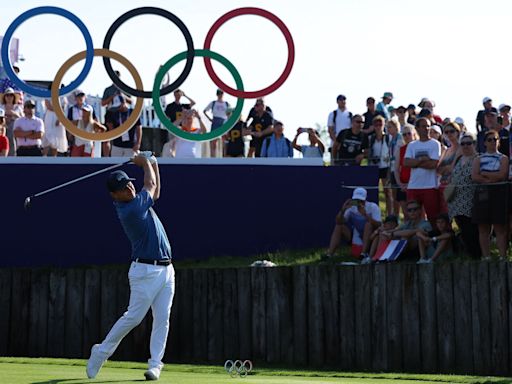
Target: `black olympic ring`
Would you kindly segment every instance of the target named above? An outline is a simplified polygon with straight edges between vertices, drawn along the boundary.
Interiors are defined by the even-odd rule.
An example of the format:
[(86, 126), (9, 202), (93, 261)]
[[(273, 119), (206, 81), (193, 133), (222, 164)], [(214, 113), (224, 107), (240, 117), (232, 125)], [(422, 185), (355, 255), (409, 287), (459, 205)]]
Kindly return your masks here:
[(224, 368), (228, 374), (232, 377), (240, 376), (241, 378), (245, 378), (248, 374), (248, 373), (252, 371), (253, 365), (251, 360), (235, 360), (234, 362), (231, 360), (227, 360), (224, 365)]
[[(107, 32), (103, 44), (103, 49), (110, 49), (110, 44), (114, 34), (120, 26), (128, 20), (136, 16), (144, 14), (151, 14), (163, 17), (171, 21), (178, 27), (185, 37), (187, 48), (186, 62), (183, 71), (177, 79), (172, 83), (160, 90), (160, 96), (166, 95), (179, 88), (184, 82), (190, 73), (193, 65), (195, 53), (192, 37), (186, 25), (175, 15), (163, 9), (154, 7), (140, 7), (129, 11), (119, 17), (111, 26)], [(134, 89), (125, 84), (115, 73), (112, 67), (110, 58), (105, 56), (103, 61), (108, 75), (115, 85), (123, 91), (137, 97), (148, 98), (152, 98), (152, 92)]]

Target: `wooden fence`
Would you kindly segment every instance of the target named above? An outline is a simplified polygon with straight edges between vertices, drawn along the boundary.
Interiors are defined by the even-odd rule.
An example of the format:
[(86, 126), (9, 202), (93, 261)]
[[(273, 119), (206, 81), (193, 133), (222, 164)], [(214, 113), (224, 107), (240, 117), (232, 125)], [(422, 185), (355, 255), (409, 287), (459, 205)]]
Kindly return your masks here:
[[(358, 266), (311, 266), (264, 268), (177, 270), (175, 299), (172, 311), (170, 338), (165, 358), (167, 362), (202, 362), (221, 363), (226, 359), (249, 358), (259, 362), (353, 370), (426, 372), (509, 375), (512, 371), (512, 264), (483, 262), (427, 265), (401, 264)], [(70, 269), (0, 269), (0, 356), (38, 356), (87, 358), (92, 344), (100, 341), (127, 307), (129, 292), (127, 277), (128, 266), (117, 267)], [(141, 325), (123, 341), (113, 359), (147, 360), (152, 317), (148, 315)]]

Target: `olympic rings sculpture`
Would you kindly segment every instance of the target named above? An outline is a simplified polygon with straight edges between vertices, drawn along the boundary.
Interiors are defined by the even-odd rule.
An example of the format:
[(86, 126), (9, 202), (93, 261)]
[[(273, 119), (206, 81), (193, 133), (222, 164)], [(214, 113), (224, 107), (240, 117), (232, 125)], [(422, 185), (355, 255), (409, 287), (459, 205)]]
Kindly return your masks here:
[[(244, 99), (262, 97), (273, 92), (283, 85), (290, 74), (294, 63), (295, 49), (292, 35), (284, 23), (275, 15), (263, 9), (251, 7), (234, 9), (219, 18), (212, 26), (206, 36), (203, 49), (195, 49), (191, 35), (185, 24), (174, 14), (164, 9), (153, 7), (142, 7), (133, 9), (120, 16), (109, 28), (104, 40), (102, 49), (94, 49), (92, 38), (85, 24), (74, 14), (62, 8), (50, 6), (44, 6), (31, 9), (18, 16), (8, 27), (3, 39), (0, 54), (7, 75), (22, 91), (37, 97), (51, 98), (59, 119), (70, 133), (85, 140), (108, 141), (120, 136), (131, 128), (141, 114), (144, 98), (152, 98), (156, 113), (163, 125), (173, 134), (183, 139), (191, 141), (208, 141), (222, 136), (237, 122), (242, 111)], [(241, 77), (232, 63), (224, 57), (210, 50), (213, 36), (224, 23), (239, 15), (255, 15), (263, 17), (274, 23), (283, 32), (288, 48), (288, 59), (284, 70), (278, 79), (269, 86), (257, 91), (245, 91)], [(66, 18), (78, 27), (86, 41), (86, 50), (76, 54), (66, 61), (58, 71), (50, 90), (29, 85), (20, 79), (13, 70), (10, 61), (9, 50), (10, 42), (16, 29), (24, 22), (31, 18), (43, 14), (53, 14)], [(182, 85), (190, 73), (196, 56), (203, 57), (207, 72), (214, 83), (228, 94), (238, 98), (234, 113), (218, 130), (201, 134), (192, 134), (177, 127), (167, 117), (160, 106), (159, 98), (170, 93)], [(81, 85), (89, 73), (95, 56), (102, 56), (104, 65), (108, 75), (116, 86), (126, 94), (136, 97), (135, 107), (127, 121), (119, 127), (111, 131), (100, 133), (88, 133), (79, 129), (68, 120), (59, 106), (58, 97), (71, 92)], [(144, 91), (140, 76), (134, 66), (123, 56), (109, 49), (113, 35), (121, 25), (133, 17), (146, 14), (156, 15), (166, 18), (177, 26), (185, 38), (187, 50), (174, 56), (161, 67), (156, 76), (152, 91)], [(211, 63), (211, 59), (218, 61), (227, 68), (235, 80), (237, 89), (227, 86), (215, 73)], [(116, 75), (111, 64), (112, 57), (127, 68), (134, 79), (136, 88), (129, 87)], [(75, 80), (59, 90), (59, 85), (64, 75), (72, 65), (85, 58), (84, 67)], [(174, 82), (160, 89), (164, 75), (173, 66), (182, 60), (186, 60), (183, 71)]]
[(232, 377), (238, 377), (245, 378), (248, 374), (253, 369), (253, 365), (251, 360), (234, 360), (236, 361), (231, 360), (227, 360), (224, 365), (224, 368), (228, 374)]

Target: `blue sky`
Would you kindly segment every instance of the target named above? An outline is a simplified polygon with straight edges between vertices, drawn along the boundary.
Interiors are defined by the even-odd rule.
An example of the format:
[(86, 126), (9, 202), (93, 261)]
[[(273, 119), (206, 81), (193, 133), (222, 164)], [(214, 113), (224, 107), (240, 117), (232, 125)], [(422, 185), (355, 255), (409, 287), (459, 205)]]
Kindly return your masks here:
[[(185, 22), (193, 37), (196, 48), (202, 48), (207, 31), (220, 16), (234, 8), (252, 6), (263, 8), (275, 14), (285, 22), (293, 35), (296, 49), (295, 65), (287, 83), (265, 99), (275, 112), (275, 117), (284, 121), (287, 135), (291, 137), (298, 126), (325, 125), (328, 113), (336, 107), (335, 98), (340, 92), (348, 96), (348, 107), (353, 113), (364, 112), (366, 96), (380, 98), (385, 90), (395, 93), (394, 105), (417, 103), (423, 96), (436, 100), (436, 112), (444, 117), (463, 116), (471, 129), (483, 97), (491, 96), (496, 106), (503, 102), (511, 103), (509, 72), (509, 22), (512, 9), (511, 1), (394, 1), (361, 0), (273, 1), (261, 0), (253, 2), (225, 0), (211, 1), (101, 1), (95, 0), (76, 2), (50, 0), (45, 3), (30, 1), (4, 2), (0, 22), (0, 36), (20, 13), (36, 6), (50, 5), (63, 7), (76, 14), (89, 28), (95, 47), (100, 48), (107, 30), (114, 20), (124, 12), (140, 6), (157, 6), (173, 12)], [(260, 89), (273, 82), (284, 68), (287, 56), (286, 43), (280, 31), (268, 21), (256, 16), (241, 16), (226, 23), (215, 35), (212, 48), (232, 61), (241, 73), (246, 89)], [(20, 65), (23, 78), (51, 80), (64, 60), (86, 47), (79, 30), (70, 22), (59, 16), (45, 15), (30, 19), (18, 28), (15, 34), (20, 40), (20, 51), (26, 59)], [(154, 75), (160, 64), (185, 49), (186, 45), (178, 29), (167, 20), (154, 16), (139, 16), (123, 25), (113, 39), (111, 48), (126, 56), (138, 68), (147, 90), (151, 88)], [(214, 98), (216, 87), (207, 75), (202, 59), (197, 58), (189, 78), (181, 88), (197, 101), (200, 111)], [(111, 84), (100, 59), (96, 59), (93, 67), (82, 87), (90, 94), (101, 94), (104, 88)], [(214, 66), (223, 80), (233, 86), (229, 73), (220, 64)], [(84, 63), (78, 63), (65, 78), (65, 82), (72, 81)], [(128, 72), (119, 65), (113, 65), (122, 71), (123, 80), (132, 85)], [(247, 100), (244, 115), (253, 104), (253, 100)], [(175, 77), (182, 67), (178, 65), (170, 74)], [(227, 97), (234, 105), (235, 98)]]

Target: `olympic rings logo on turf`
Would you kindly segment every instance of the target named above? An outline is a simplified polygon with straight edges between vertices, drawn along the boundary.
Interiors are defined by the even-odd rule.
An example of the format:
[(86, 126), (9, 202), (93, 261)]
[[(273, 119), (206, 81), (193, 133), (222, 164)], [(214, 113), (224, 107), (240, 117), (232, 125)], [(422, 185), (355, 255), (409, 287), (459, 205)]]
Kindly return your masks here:
[(234, 360), (236, 361), (231, 360), (227, 360), (224, 365), (224, 368), (228, 374), (232, 377), (238, 377), (245, 378), (248, 374), (253, 369), (253, 365), (251, 360)]
[[(76, 136), (87, 140), (108, 141), (120, 136), (131, 128), (139, 117), (142, 110), (144, 98), (152, 98), (156, 113), (162, 124), (176, 136), (192, 141), (205, 141), (217, 138), (228, 132), (238, 120), (242, 111), (245, 98), (257, 98), (270, 94), (282, 86), (290, 74), (294, 63), (295, 49), (292, 36), (285, 24), (275, 15), (263, 9), (251, 7), (239, 8), (228, 12), (219, 18), (212, 26), (206, 36), (203, 49), (195, 49), (191, 35), (185, 24), (174, 14), (164, 9), (153, 7), (141, 7), (128, 11), (115, 20), (107, 32), (101, 49), (94, 49), (91, 35), (83, 22), (74, 14), (62, 8), (49, 6), (44, 6), (31, 9), (18, 16), (9, 26), (4, 36), (0, 53), (8, 78), (12, 81), (23, 91), (34, 96), (51, 98), (57, 115), (67, 130)], [(210, 50), (213, 37), (220, 27), (229, 20), (240, 15), (254, 15), (263, 17), (274, 23), (284, 35), (288, 48), (288, 59), (283, 72), (275, 82), (265, 88), (255, 91), (245, 91), (240, 75), (232, 63), (221, 55)], [(58, 71), (50, 90), (32, 86), (19, 79), (10, 64), (9, 45), (15, 31), (21, 24), (32, 17), (44, 14), (54, 14), (66, 18), (78, 27), (86, 41), (86, 51), (79, 52), (66, 61)], [(58, 97), (71, 92), (81, 85), (91, 69), (94, 56), (102, 56), (104, 65), (108, 75), (115, 85), (126, 94), (136, 97), (135, 107), (127, 121), (119, 127), (111, 131), (100, 133), (88, 133), (79, 129), (67, 119), (58, 102)], [(220, 127), (214, 131), (202, 134), (194, 134), (182, 130), (171, 122), (162, 109), (159, 98), (168, 94), (182, 85), (190, 74), (195, 56), (202, 56), (208, 74), (216, 86), (238, 99), (235, 109), (229, 119)], [(174, 56), (161, 67), (157, 74), (151, 91), (143, 90), (142, 82), (136, 69), (125, 57), (109, 49), (113, 35), (121, 25), (133, 17), (148, 14), (164, 17), (176, 25), (182, 33), (186, 42), (187, 50)], [(233, 76), (237, 89), (232, 88), (225, 84), (216, 74), (211, 63), (211, 59), (218, 61), (226, 67)], [(126, 85), (115, 73), (111, 64), (112, 58), (118, 61), (128, 69), (134, 79), (136, 88)], [(75, 80), (59, 90), (60, 82), (69, 68), (79, 61), (85, 59), (84, 67)], [(183, 71), (176, 80), (163, 88), (160, 88), (164, 76), (174, 65), (182, 60), (186, 60)]]

